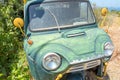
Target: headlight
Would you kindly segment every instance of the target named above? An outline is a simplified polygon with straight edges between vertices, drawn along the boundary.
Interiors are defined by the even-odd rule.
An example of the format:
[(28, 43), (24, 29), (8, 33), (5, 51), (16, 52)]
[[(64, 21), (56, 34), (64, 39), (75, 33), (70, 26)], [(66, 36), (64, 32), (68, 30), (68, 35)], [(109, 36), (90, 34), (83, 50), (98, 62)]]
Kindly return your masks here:
[(106, 42), (104, 46), (104, 50), (105, 56), (111, 56), (114, 50), (114, 47), (112, 43), (110, 42)]
[(55, 53), (49, 53), (46, 55), (45, 56), (42, 63), (44, 68), (47, 70), (53, 70), (57, 69), (60, 65), (61, 63), (61, 59), (59, 55)]

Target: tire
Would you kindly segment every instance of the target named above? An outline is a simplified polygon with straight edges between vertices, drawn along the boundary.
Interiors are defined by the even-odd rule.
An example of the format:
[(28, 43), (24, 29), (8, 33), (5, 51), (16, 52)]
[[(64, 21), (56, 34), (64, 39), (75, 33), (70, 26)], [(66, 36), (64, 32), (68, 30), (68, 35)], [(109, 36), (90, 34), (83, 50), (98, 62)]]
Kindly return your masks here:
[(65, 76), (60, 80), (110, 80), (109, 75), (107, 75), (101, 78), (97, 78), (97, 77), (93, 71), (85, 71), (85, 75), (80, 74), (76, 73), (72, 74), (71, 73), (66, 75), (67, 76)]
[(92, 72), (87, 71), (87, 73), (85, 77), (85, 80), (110, 80), (110, 78), (108, 74), (100, 79), (98, 79), (94, 72), (90, 71)]
[(83, 75), (78, 73), (72, 73), (74, 74), (69, 74), (66, 78), (66, 80), (84, 80)]
[(85, 76), (85, 80), (97, 80), (97, 78), (95, 74), (91, 71), (87, 71)]
[(104, 79), (102, 80), (110, 80), (110, 78), (108, 74), (102, 78)]

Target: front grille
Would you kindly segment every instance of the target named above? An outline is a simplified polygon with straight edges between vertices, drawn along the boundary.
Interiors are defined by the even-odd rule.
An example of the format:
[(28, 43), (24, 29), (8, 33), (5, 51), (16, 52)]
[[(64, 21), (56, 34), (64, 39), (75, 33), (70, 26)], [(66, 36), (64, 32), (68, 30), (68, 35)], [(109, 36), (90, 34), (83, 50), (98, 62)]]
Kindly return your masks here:
[(74, 65), (68, 69), (70, 70), (67, 71), (67, 73), (79, 71), (86, 70), (97, 66), (101, 64), (101, 61), (99, 60), (94, 60), (96, 61), (85, 62), (87, 63), (82, 63)]

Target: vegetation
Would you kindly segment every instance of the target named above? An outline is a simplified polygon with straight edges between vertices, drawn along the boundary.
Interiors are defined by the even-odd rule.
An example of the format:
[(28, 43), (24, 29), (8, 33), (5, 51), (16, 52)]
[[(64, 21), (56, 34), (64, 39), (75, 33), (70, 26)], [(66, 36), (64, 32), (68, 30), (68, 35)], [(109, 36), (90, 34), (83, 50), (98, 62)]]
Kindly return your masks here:
[(101, 11), (100, 13), (101, 9), (102, 8), (97, 7), (97, 6), (94, 2), (93, 4), (93, 10), (97, 21), (98, 23), (101, 19)]
[(9, 2), (4, 3), (6, 4), (1, 4), (0, 2), (0, 80), (28, 80), (30, 79), (28, 66), (26, 62), (25, 52), (24, 54), (23, 49), (23, 40), (22, 42), (23, 37), (22, 37), (20, 32), (19, 29), (18, 29), (14, 27), (12, 21), (13, 23), (14, 18), (18, 17), (22, 17), (23, 19), (23, 4), (22, 0), (9, 0)]
[(108, 26), (112, 25), (113, 19), (116, 15), (119, 17), (120, 17), (120, 11), (116, 10), (110, 10), (108, 9), (107, 17), (106, 18), (103, 26), (101, 26), (101, 23), (104, 18), (101, 14), (101, 9), (103, 9), (99, 7), (94, 3), (92, 4), (94, 13), (95, 14), (96, 20), (98, 23), (98, 25), (99, 27)]

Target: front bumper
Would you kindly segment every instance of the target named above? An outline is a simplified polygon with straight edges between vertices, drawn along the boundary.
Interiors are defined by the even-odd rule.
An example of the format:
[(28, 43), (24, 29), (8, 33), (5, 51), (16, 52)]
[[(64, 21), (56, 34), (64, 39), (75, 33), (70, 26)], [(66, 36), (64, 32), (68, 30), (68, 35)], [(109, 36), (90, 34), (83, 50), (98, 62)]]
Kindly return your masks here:
[(75, 72), (89, 69), (93, 68), (101, 64), (101, 60), (100, 59), (98, 60), (88, 61), (88, 62), (77, 64), (72, 65), (66, 72), (67, 73)]
[[(105, 58), (107, 57), (103, 57), (91, 60), (87, 61), (74, 64), (69, 64), (68, 67), (67, 66), (65, 70), (60, 72), (54, 71), (48, 71), (44, 70), (44, 68), (39, 66), (39, 64), (38, 66), (36, 62), (32, 62), (34, 61), (29, 58), (31, 57), (28, 57), (28, 60), (30, 68), (32, 74), (35, 79), (36, 80), (56, 80), (57, 77), (59, 77), (59, 74), (65, 75), (64, 74), (75, 72), (78, 72), (86, 70), (93, 68), (102, 64), (102, 66), (105, 61)], [(103, 69), (103, 65), (101, 68), (101, 72)], [(108, 58), (110, 58), (109, 56)]]

